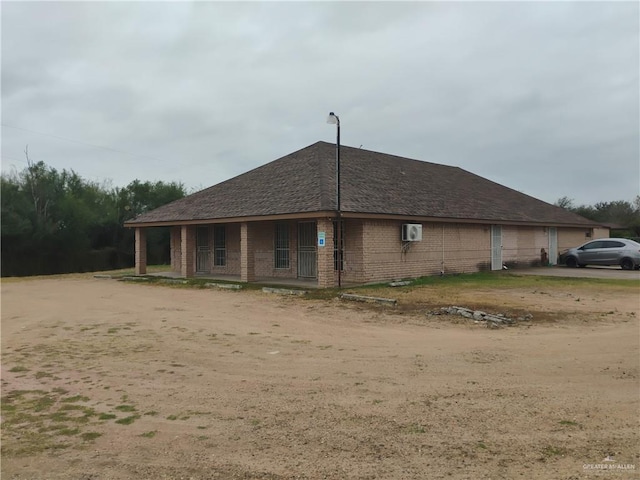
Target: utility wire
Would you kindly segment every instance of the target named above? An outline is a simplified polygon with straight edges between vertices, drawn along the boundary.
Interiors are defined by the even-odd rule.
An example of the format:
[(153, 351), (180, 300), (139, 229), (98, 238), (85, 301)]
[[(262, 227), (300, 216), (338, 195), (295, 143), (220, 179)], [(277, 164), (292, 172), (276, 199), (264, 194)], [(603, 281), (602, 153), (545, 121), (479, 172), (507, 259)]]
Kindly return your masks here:
[(93, 144), (72, 139), (51, 134), (45, 133), (23, 128), (9, 125), (3, 123), (1, 125), (2, 127), (14, 129), (36, 134), (49, 137), (82, 145), (106, 150), (131, 156), (151, 159), (156, 160), (161, 160), (160, 158), (143, 155), (131, 153), (109, 147), (98, 145)]

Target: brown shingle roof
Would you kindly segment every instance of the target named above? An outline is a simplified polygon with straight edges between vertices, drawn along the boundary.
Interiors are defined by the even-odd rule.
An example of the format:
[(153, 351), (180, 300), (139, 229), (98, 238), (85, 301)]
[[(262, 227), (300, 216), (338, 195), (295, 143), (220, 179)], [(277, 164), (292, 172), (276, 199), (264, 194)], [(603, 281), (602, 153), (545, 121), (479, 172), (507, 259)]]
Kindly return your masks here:
[[(459, 168), (414, 160), (386, 154), (341, 146), (341, 208), (342, 212), (425, 217), (437, 217), (450, 219), (586, 226), (594, 223), (570, 212), (493, 182)], [(173, 222), (318, 212), (335, 210), (335, 144), (319, 142), (243, 174), (143, 214), (128, 222), (127, 225), (161, 222)]]

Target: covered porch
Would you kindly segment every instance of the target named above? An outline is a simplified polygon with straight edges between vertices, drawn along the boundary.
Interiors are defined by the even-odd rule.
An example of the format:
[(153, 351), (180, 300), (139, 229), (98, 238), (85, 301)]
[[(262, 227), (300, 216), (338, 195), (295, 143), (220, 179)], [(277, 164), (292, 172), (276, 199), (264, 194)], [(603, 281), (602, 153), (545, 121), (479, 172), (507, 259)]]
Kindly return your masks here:
[[(173, 225), (167, 225), (170, 229), (171, 270), (157, 275), (173, 277), (194, 278), (298, 286), (309, 288), (326, 288), (335, 286), (337, 274), (334, 256), (334, 223), (332, 217), (319, 217), (246, 221), (218, 221)], [(146, 226), (135, 227), (135, 270), (137, 275), (147, 274)]]

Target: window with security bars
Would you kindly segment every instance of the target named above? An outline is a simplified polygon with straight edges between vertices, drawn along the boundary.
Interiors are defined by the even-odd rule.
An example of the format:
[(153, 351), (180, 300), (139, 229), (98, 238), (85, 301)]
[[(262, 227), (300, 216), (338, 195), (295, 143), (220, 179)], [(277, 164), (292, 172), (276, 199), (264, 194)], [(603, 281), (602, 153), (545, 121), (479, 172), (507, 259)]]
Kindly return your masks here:
[(226, 266), (226, 227), (223, 225), (219, 226), (214, 226), (214, 266)]
[(338, 271), (339, 265), (341, 271), (344, 271), (345, 244), (345, 225), (344, 221), (339, 222), (341, 226), (340, 237), (341, 237), (340, 262), (338, 259), (338, 242), (337, 238), (338, 230), (337, 226), (338, 222), (334, 220), (333, 225), (333, 234), (334, 256), (333, 254), (334, 262), (334, 270)]
[(275, 226), (274, 243), (274, 264), (276, 269), (286, 269), (290, 268), (290, 258), (289, 235), (289, 225), (285, 223), (277, 223)]

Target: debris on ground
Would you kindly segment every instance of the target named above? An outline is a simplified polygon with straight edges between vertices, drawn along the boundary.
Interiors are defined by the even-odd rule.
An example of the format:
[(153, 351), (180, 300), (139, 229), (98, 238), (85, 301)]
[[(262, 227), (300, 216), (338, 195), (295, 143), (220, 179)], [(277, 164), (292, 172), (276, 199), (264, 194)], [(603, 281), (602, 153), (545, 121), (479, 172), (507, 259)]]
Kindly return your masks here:
[(504, 314), (492, 314), (479, 310), (475, 310), (463, 307), (455, 306), (448, 307), (443, 307), (438, 310), (427, 312), (428, 315), (458, 315), (472, 320), (476, 323), (485, 323), (488, 328), (498, 328), (507, 325), (512, 325), (517, 321), (524, 321), (531, 320), (533, 317), (530, 313), (516, 318), (509, 317)]

